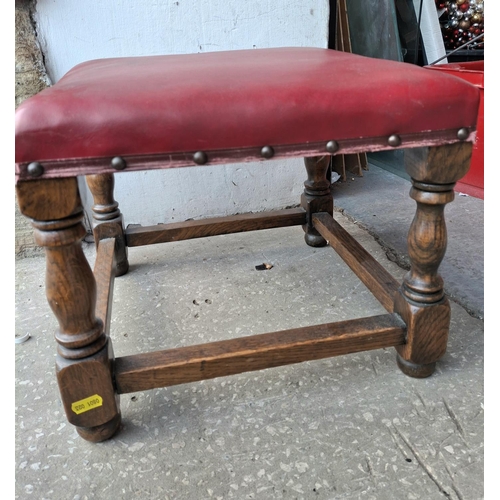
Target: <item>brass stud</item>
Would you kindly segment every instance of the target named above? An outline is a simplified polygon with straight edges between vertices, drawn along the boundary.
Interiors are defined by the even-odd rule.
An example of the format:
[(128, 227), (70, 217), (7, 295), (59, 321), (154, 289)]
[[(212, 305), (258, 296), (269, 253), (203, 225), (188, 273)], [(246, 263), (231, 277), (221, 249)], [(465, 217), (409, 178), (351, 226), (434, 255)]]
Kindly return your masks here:
[(193, 160), (196, 164), (201, 165), (206, 164), (208, 160), (208, 158), (205, 152), (201, 151), (199, 151), (193, 154)]
[(330, 153), (334, 153), (339, 150), (339, 145), (337, 141), (331, 140), (332, 141), (328, 141), (326, 145), (326, 150)]
[(41, 176), (44, 172), (44, 169), (42, 165), (38, 162), (33, 162), (27, 165), (27, 172), (29, 176), (33, 177), (37, 177)]
[(467, 128), (462, 128), (458, 130), (457, 134), (457, 138), (460, 140), (466, 140), (469, 136), (469, 132)]
[(388, 137), (388, 144), (393, 147), (396, 147), (400, 145), (401, 143), (401, 139), (399, 135), (394, 134)]
[(118, 157), (114, 157), (111, 161), (111, 166), (116, 170), (124, 170), (126, 167), (126, 162), (122, 157), (116, 156)]
[(274, 149), (270, 146), (263, 146), (261, 150), (261, 154), (264, 158), (269, 159), (273, 157), (275, 153), (274, 154)]

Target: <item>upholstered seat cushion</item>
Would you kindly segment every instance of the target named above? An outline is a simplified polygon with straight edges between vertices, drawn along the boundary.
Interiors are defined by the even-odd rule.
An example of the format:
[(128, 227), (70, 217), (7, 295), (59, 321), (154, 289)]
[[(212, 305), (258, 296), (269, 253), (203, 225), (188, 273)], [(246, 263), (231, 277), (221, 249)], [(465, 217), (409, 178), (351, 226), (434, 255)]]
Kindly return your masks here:
[(266, 146), (305, 145), (333, 140), (386, 137), (396, 133), (403, 138), (436, 131), (453, 131), (453, 138), (459, 128), (475, 128), (480, 90), (461, 79), (408, 64), (369, 58), (321, 48), (277, 48), (195, 54), (118, 58), (94, 60), (77, 65), (55, 84), (20, 105), (16, 113), (16, 163), (85, 158), (106, 158), (204, 151), (237, 151)]

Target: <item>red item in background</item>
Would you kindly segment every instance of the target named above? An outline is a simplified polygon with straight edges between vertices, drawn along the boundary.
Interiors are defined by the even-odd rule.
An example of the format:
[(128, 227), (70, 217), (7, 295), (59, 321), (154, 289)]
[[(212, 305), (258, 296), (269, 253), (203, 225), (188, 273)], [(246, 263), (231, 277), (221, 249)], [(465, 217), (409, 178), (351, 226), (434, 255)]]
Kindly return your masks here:
[(477, 86), (481, 91), (480, 104), (478, 114), (476, 138), (473, 148), (470, 170), (462, 180), (456, 184), (455, 190), (477, 198), (484, 199), (484, 61), (465, 62), (428, 66), (426, 68), (435, 70), (444, 71), (450, 74), (461, 78)]

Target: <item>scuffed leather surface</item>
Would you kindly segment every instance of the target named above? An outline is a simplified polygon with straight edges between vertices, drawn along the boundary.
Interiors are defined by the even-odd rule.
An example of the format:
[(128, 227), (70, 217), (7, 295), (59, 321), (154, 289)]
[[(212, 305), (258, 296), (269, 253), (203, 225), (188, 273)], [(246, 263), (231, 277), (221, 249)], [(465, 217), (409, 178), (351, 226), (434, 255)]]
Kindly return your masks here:
[(268, 145), (298, 144), (351, 138), (384, 136), (475, 126), (479, 101), (479, 89), (464, 80), (409, 64), (370, 58), (319, 48), (278, 48), (194, 54), (102, 59), (85, 62), (73, 68), (59, 82), (22, 103), (16, 111), (16, 162), (149, 154), (204, 150), (235, 149)]

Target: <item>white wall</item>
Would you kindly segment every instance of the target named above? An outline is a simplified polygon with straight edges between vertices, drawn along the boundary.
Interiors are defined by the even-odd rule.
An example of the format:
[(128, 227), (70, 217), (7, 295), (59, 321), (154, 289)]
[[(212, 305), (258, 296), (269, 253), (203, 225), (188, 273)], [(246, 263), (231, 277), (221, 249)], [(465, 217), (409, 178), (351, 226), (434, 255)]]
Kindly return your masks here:
[[(296, 46), (328, 47), (329, 0), (117, 0), (112, 1), (78, 0), (37, 0), (36, 8), (37, 33), (44, 53), (47, 70), (53, 83), (75, 65), (85, 60), (107, 57), (218, 51), (232, 49)], [(127, 224), (148, 224), (279, 208), (298, 203), (305, 176), (303, 161), (298, 160), (280, 160), (255, 163), (220, 166), (209, 166), (158, 171), (117, 174), (115, 194)], [(90, 195), (83, 193), (87, 211), (91, 205)]]

